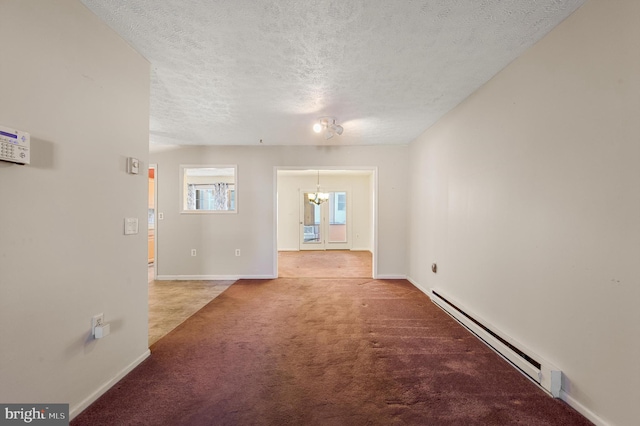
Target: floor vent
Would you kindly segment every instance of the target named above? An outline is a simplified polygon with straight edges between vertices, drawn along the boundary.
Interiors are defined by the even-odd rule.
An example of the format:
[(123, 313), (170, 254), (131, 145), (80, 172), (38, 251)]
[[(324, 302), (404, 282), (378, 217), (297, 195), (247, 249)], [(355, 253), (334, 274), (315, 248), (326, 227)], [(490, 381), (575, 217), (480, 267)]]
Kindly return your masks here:
[(504, 338), (488, 325), (470, 314), (457, 303), (452, 302), (451, 298), (443, 296), (442, 291), (431, 289), (432, 301), (473, 333), (485, 343), (553, 396), (559, 398), (562, 381), (562, 375), (560, 371), (549, 363), (543, 360), (531, 351), (516, 343), (511, 339)]

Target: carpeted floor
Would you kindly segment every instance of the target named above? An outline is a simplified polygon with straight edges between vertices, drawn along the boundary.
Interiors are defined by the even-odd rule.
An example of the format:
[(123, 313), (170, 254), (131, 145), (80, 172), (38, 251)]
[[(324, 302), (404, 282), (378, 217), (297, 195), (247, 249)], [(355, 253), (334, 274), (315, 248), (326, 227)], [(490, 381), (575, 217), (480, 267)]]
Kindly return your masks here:
[(325, 251), (293, 251), (289, 252), (285, 251), (278, 252), (278, 276), (282, 278), (303, 277), (326, 278), (372, 278), (372, 253), (368, 251), (327, 250)]
[(153, 355), (73, 421), (73, 425), (521, 425), (586, 425), (591, 424), (567, 405), (548, 396), (439, 309), (423, 294), (405, 280), (282, 278), (273, 280), (240, 280), (197, 313), (151, 347)]

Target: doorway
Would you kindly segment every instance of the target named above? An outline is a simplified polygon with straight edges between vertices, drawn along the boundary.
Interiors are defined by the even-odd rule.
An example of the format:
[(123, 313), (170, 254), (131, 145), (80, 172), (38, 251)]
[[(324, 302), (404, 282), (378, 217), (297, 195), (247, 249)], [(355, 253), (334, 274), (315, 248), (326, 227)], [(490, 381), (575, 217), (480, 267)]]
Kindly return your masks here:
[[(376, 254), (377, 204), (377, 169), (373, 167), (331, 168), (296, 168), (274, 167), (276, 190), (275, 198), (276, 234), (274, 264), (274, 277), (280, 273), (278, 266), (280, 255), (285, 252), (316, 253), (320, 256), (324, 253), (328, 255), (339, 251), (368, 252), (370, 259), (370, 276), (376, 276), (377, 264)], [(309, 203), (309, 194), (320, 192), (326, 194), (327, 200), (318, 205)]]
[(149, 266), (148, 275), (149, 281), (155, 279), (157, 271), (156, 252), (156, 175), (157, 167), (154, 165), (150, 165), (148, 171), (148, 268)]

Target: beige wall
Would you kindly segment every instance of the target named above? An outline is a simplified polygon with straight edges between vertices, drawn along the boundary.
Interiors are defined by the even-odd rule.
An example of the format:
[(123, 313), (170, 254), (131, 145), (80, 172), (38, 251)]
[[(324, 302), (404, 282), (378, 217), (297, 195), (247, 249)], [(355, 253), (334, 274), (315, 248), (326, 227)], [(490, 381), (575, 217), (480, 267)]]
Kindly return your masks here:
[[(404, 277), (406, 273), (406, 209), (400, 207), (407, 203), (408, 146), (324, 147), (269, 146), (213, 147), (184, 147), (151, 153), (151, 162), (157, 164), (158, 212), (164, 213), (164, 219), (157, 222), (156, 234), (158, 247), (156, 257), (158, 264), (158, 276), (162, 278), (194, 278), (273, 277), (276, 272), (273, 267), (276, 255), (275, 199), (276, 167), (284, 167), (316, 169), (321, 168), (378, 167), (378, 248), (377, 271), (382, 277)], [(199, 164), (238, 164), (237, 214), (213, 215), (187, 215), (179, 213), (179, 164)], [(197, 249), (198, 256), (190, 257), (190, 250)], [(243, 255), (236, 257), (234, 253), (238, 247)]]
[[(640, 342), (638, 331), (640, 323), (640, 166), (640, 49), (640, 2), (633, 0), (592, 0), (411, 144), (409, 275), (423, 289), (440, 289), (509, 336), (556, 365), (565, 373), (564, 398), (596, 421), (619, 425), (636, 424), (640, 394)], [(439, 272), (433, 275), (427, 266), (437, 261)]]
[[(149, 64), (76, 0), (37, 1), (5, 0), (1, 2), (0, 49), (4, 61), (0, 69), (0, 124), (31, 133), (31, 165), (21, 166), (0, 162), (0, 399), (3, 403), (70, 402), (72, 416), (148, 354), (147, 337), (146, 223), (148, 174), (133, 176), (125, 173), (126, 156), (138, 157), (145, 168), (148, 154)], [(101, 340), (91, 338), (91, 317), (102, 312), (112, 334)], [(124, 217), (139, 217), (141, 232), (137, 236), (123, 236)]]

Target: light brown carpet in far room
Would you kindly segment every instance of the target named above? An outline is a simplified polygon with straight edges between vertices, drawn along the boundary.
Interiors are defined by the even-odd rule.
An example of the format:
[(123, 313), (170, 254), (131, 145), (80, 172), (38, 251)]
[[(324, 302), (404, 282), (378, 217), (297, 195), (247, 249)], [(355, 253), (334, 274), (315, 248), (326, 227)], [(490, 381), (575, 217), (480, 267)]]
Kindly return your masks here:
[(328, 278), (372, 278), (372, 252), (364, 251), (334, 250), (328, 250), (326, 251), (283, 251), (278, 253), (278, 275), (280, 278), (303, 277)]

